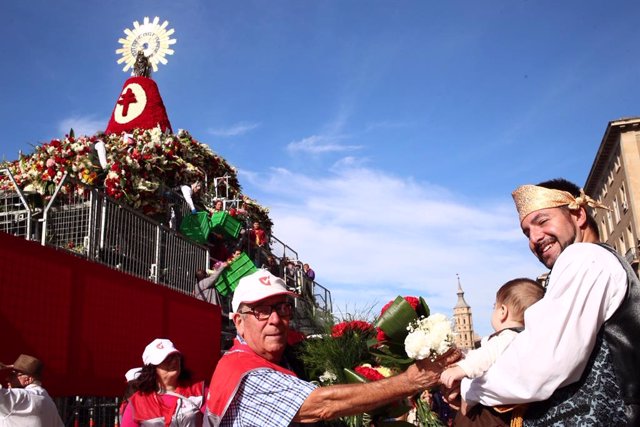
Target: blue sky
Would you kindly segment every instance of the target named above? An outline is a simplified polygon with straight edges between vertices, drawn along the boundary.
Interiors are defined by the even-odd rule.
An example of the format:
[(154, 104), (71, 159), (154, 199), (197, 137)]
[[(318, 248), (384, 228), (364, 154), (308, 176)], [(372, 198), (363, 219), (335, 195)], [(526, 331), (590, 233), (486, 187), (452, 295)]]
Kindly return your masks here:
[(289, 243), (316, 270), (318, 281), (332, 290), (337, 309), (350, 311), (379, 306), (397, 295), (425, 295), (433, 310), (449, 314), (456, 301), (457, 273), (473, 310), (475, 329), (482, 334), (490, 333), (489, 315), (497, 287), (518, 275), (534, 277), (545, 271), (528, 251), (509, 193), (519, 185), (561, 176), (583, 185), (609, 120), (640, 115), (640, 57), (637, 53), (640, 4), (633, 1), (355, 1), (351, 0), (222, 2), (216, 1), (5, 1), (0, 2), (1, 27), (0, 112), (0, 156), (15, 160), (18, 150), (29, 152), (32, 146), (63, 135), (71, 127), (86, 135), (105, 128), (126, 76), (116, 62), (117, 41), (135, 20), (158, 16), (175, 30), (175, 53), (155, 75), (174, 130), (186, 129), (238, 168), (245, 192), (271, 209), (277, 237)]

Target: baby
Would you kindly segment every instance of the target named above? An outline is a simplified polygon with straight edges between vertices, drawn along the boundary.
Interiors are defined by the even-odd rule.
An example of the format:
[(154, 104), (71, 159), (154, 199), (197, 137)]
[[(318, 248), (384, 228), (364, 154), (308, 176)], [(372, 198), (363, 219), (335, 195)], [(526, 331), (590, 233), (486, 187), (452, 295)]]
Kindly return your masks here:
[(508, 281), (497, 291), (491, 323), (495, 331), (480, 348), (469, 351), (464, 358), (441, 373), (441, 383), (450, 388), (454, 382), (460, 380), (465, 377), (474, 378), (481, 376), (495, 361), (524, 327), (524, 311), (544, 296), (544, 289), (540, 284), (533, 280), (526, 278), (519, 278)]

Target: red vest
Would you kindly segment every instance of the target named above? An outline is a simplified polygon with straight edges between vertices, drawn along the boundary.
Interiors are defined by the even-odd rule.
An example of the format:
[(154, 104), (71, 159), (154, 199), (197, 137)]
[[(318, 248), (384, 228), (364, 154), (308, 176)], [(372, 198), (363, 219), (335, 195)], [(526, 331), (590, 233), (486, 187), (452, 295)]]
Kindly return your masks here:
[(248, 373), (254, 370), (262, 368), (267, 368), (275, 370), (282, 373), (296, 377), (295, 373), (265, 359), (257, 354), (246, 344), (242, 344), (236, 340), (233, 347), (221, 358), (212, 376), (206, 404), (210, 414), (215, 415), (220, 421), (225, 414), (237, 391), (241, 381)]
[[(176, 409), (175, 405), (169, 406), (163, 403), (162, 399), (155, 393), (144, 394), (137, 392), (129, 399), (129, 403), (132, 407), (135, 421), (140, 422), (162, 417), (165, 421), (165, 425), (169, 426), (173, 415)], [(204, 382), (203, 381), (187, 386), (178, 386), (175, 391), (176, 394), (179, 394), (187, 398), (194, 396), (202, 396), (204, 392)]]

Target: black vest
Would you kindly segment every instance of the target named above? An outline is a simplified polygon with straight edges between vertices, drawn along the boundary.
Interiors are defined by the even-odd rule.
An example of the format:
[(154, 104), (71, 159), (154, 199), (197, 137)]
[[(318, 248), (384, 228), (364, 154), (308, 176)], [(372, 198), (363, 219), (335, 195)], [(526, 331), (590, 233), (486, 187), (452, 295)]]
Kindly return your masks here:
[(605, 244), (599, 244), (616, 256), (627, 273), (627, 293), (623, 302), (616, 312), (604, 325), (604, 338), (607, 342), (611, 350), (613, 364), (625, 405), (625, 411), (629, 419), (629, 426), (640, 426), (640, 282), (635, 272), (628, 262), (612, 248)]

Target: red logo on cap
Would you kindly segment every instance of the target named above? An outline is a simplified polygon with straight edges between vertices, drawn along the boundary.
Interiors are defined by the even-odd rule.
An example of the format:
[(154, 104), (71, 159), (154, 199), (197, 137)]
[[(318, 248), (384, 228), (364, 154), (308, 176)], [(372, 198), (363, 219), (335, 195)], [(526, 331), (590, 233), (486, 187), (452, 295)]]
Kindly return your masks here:
[(162, 342), (159, 342), (156, 346), (156, 348), (161, 349), (163, 349), (164, 348)]
[(271, 286), (270, 280), (268, 275), (263, 277), (262, 276), (259, 280), (263, 285), (267, 286)]

